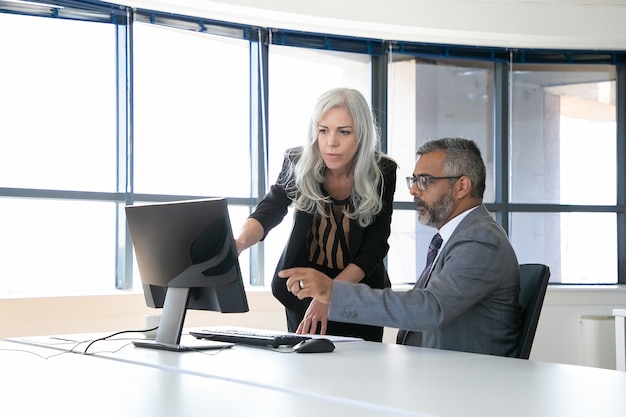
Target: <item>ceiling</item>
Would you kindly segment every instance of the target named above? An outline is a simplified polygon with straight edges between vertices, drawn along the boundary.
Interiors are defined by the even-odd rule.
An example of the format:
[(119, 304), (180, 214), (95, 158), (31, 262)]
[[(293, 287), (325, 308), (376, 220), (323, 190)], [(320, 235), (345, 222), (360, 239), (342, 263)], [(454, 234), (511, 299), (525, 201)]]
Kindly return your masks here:
[(573, 5), (584, 6), (626, 6), (626, 0), (463, 0), (467, 1), (485, 3), (498, 3), (521, 4), (530, 4), (562, 6), (568, 5), (569, 6)]
[(415, 42), (520, 48), (597, 50), (626, 50), (626, 32), (623, 28), (626, 20), (626, 0), (425, 0), (418, 2), (411, 0), (322, 0), (298, 2), (283, 0), (157, 0), (113, 0), (113, 2), (132, 7), (264, 27), (347, 36)]

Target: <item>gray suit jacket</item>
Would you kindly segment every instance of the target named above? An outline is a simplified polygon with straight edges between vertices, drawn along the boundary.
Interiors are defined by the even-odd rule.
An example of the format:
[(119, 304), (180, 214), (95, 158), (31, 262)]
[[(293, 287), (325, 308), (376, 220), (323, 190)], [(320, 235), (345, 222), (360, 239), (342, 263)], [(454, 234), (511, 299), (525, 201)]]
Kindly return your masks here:
[(328, 319), (349, 322), (407, 329), (406, 333), (401, 331), (399, 343), (435, 348), (507, 356), (514, 356), (521, 336), (521, 312), (519, 304), (519, 267), (516, 255), (504, 231), (490, 215), (486, 208), (481, 205), (467, 215), (456, 228), (437, 259), (425, 288), (415, 288), (405, 292), (393, 291), (389, 289), (373, 289), (365, 285), (334, 281)]

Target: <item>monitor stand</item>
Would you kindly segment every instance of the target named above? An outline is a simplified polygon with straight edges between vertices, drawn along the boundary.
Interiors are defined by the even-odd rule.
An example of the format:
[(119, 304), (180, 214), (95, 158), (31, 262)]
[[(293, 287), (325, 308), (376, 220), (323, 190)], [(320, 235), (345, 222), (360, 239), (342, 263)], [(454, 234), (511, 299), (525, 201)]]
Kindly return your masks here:
[(186, 340), (184, 345), (180, 343), (188, 303), (189, 293), (189, 288), (180, 288), (168, 287), (165, 297), (162, 314), (157, 332), (156, 340), (137, 340), (132, 343), (137, 347), (174, 351), (187, 351), (229, 348), (234, 345), (230, 343), (201, 340), (193, 338)]

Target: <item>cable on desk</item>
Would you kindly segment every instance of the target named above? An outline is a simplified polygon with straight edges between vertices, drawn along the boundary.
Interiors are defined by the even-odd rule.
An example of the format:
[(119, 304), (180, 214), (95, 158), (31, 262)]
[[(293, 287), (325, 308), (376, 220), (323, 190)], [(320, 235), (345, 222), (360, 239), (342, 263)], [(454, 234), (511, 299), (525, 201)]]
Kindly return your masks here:
[(28, 353), (36, 356), (42, 359), (47, 360), (51, 358), (59, 356), (70, 353), (71, 352), (65, 351), (64, 351), (54, 354), (47, 356), (42, 355), (38, 353), (24, 349), (14, 349), (0, 348), (1, 351), (10, 351), (15, 352)]
[[(127, 330), (116, 332), (107, 336), (106, 336), (99, 338), (93, 340), (88, 344), (83, 352), (84, 355), (88, 354), (88, 350), (95, 342), (106, 340), (110, 338), (121, 334), (130, 333), (143, 333), (153, 331), (159, 328), (156, 325), (155, 327), (147, 329), (141, 330)], [(83, 343), (85, 342), (80, 342)], [(72, 350), (74, 349), (73, 347)]]

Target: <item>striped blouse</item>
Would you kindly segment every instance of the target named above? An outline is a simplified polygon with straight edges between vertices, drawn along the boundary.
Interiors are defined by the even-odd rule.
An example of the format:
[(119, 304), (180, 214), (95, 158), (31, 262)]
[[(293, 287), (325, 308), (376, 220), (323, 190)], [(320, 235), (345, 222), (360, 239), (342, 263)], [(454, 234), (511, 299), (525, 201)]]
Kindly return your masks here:
[(325, 210), (328, 216), (323, 216), (315, 215), (312, 224), (311, 229), (307, 237), (308, 258), (311, 263), (325, 267), (334, 270), (343, 270), (350, 262), (349, 240), (350, 220), (343, 212), (350, 202), (350, 198), (340, 201), (332, 199), (332, 203), (325, 203)]

